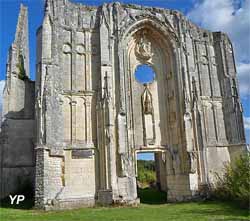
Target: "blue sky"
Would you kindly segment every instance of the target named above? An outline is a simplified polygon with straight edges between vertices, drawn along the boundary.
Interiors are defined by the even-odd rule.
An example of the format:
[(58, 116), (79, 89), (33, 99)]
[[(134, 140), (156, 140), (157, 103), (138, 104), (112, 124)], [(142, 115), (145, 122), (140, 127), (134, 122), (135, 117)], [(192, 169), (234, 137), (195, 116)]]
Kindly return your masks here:
[(146, 153), (138, 153), (137, 155), (137, 159), (148, 160), (155, 160), (154, 155), (154, 153), (150, 152)]
[[(244, 116), (247, 140), (248, 144), (250, 140), (250, 59), (250, 0), (204, 0), (202, 1), (196, 0), (135, 0), (133, 1), (121, 1), (124, 3), (130, 3), (151, 6), (173, 9), (179, 10), (195, 23), (203, 27), (213, 31), (222, 31), (227, 33), (231, 39), (234, 45), (236, 61), (240, 87), (240, 92), (244, 110)], [(43, 17), (44, 0), (0, 0), (0, 93), (3, 87), (5, 76), (5, 71), (8, 49), (14, 39), (15, 32), (20, 3), (22, 3), (28, 7), (29, 13), (29, 21), (30, 57), (30, 62), (31, 78), (35, 80), (35, 66), (36, 44), (36, 30), (41, 25)], [(81, 0), (70, 0), (73, 2), (79, 2), (88, 5), (99, 5), (105, 2), (111, 2), (113, 1)], [(1, 103), (1, 95), (0, 97), (0, 105)]]
[(153, 68), (148, 65), (143, 64), (145, 65), (140, 65), (136, 68), (135, 75), (135, 79), (139, 82), (143, 84), (145, 83), (149, 83), (153, 82), (153, 81), (155, 78), (155, 73), (153, 69)]
[[(31, 76), (34, 80), (35, 75), (36, 37), (36, 32), (37, 28), (41, 25), (43, 17), (44, 0), (0, 0), (0, 29), (1, 33), (0, 56), (0, 80), (5, 79), (5, 69), (7, 57), (7, 52), (9, 47), (13, 41), (15, 33), (17, 20), (19, 11), (19, 7), (21, 3), (28, 7), (29, 15), (29, 24), (30, 50)], [(193, 0), (182, 0), (178, 1), (170, 0), (171, 1), (163, 0), (137, 0), (132, 1), (121, 1), (125, 3), (141, 4), (149, 6), (154, 6), (166, 8), (177, 9), (185, 13), (191, 9)], [(83, 3), (87, 5), (100, 5), (105, 2), (112, 2), (114, 1), (82, 0), (70, 0), (73, 2), (78, 2)]]

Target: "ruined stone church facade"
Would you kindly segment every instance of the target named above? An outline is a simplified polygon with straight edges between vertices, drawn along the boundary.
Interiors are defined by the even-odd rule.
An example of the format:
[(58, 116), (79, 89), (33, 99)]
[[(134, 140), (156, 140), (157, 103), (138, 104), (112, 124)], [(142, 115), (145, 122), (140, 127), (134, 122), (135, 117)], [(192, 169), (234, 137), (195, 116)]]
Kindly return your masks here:
[[(6, 85), (4, 91), (4, 104), (1, 134), (1, 198), (22, 189), (29, 183), (34, 187), (35, 204), (38, 208), (57, 209), (94, 205), (98, 203), (108, 204), (117, 203), (133, 204), (138, 202), (136, 178), (136, 154), (142, 152), (155, 152), (157, 172), (157, 181), (161, 189), (167, 192), (168, 201), (183, 201), (197, 197), (204, 187), (208, 187), (214, 183), (214, 172), (221, 173), (224, 162), (229, 162), (245, 149), (245, 139), (242, 116), (242, 109), (239, 97), (235, 63), (232, 45), (226, 34), (219, 32), (210, 32), (194, 25), (178, 11), (132, 5), (124, 5), (118, 2), (103, 5), (99, 7), (91, 7), (64, 0), (46, 0), (45, 13), (42, 26), (37, 30), (36, 82), (29, 80), (29, 57), (27, 8), (21, 6), (15, 39), (9, 50)], [(148, 65), (155, 71), (155, 79), (146, 85), (137, 81), (134, 74), (139, 65)]]

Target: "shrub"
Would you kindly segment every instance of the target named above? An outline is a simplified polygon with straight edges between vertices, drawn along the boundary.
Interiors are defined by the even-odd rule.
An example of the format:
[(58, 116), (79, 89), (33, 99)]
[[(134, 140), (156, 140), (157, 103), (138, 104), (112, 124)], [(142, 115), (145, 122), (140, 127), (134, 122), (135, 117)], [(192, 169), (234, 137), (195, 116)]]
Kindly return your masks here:
[(239, 202), (241, 206), (246, 207), (250, 206), (249, 205), (250, 195), (250, 156), (249, 154), (245, 154), (236, 159), (233, 165), (229, 164), (225, 165), (224, 169), (225, 171), (224, 175), (221, 177), (217, 174), (217, 182), (215, 187), (214, 194), (217, 197), (221, 199), (229, 200), (233, 200)]
[(17, 66), (19, 70), (18, 78), (22, 80), (28, 79), (28, 77), (27, 77), (24, 65), (24, 59), (22, 55), (20, 53), (19, 56), (19, 64)]

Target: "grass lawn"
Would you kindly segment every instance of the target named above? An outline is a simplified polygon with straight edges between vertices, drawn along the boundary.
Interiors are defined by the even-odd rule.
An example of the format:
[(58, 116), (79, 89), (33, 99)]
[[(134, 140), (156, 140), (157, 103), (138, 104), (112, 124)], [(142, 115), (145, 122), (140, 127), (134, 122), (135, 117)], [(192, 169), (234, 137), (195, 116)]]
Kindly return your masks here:
[(250, 220), (249, 211), (247, 210), (241, 209), (231, 202), (224, 202), (212, 201), (200, 202), (178, 203), (172, 204), (166, 203), (166, 193), (161, 192), (154, 188), (147, 187), (138, 190), (139, 197), (141, 198), (141, 204), (137, 207), (105, 207), (85, 208), (73, 210), (61, 211), (54, 211), (46, 212), (32, 209), (32, 201), (26, 201), (26, 203), (20, 203), (20, 205), (15, 205), (11, 206), (8, 200), (2, 203), (0, 209), (0, 221), (51, 221), (49, 220), (58, 221), (133, 221), (153, 221), (174, 220), (193, 221), (206, 220), (210, 221), (217, 220)]
[(161, 204), (142, 204), (138, 207), (120, 207), (106, 208), (102, 207), (90, 208), (86, 208), (74, 210), (53, 212), (49, 212), (34, 210), (28, 205), (24, 205), (18, 208), (8, 208), (3, 205), (0, 209), (0, 221), (51, 221), (49, 220), (57, 221), (133, 221), (142, 221), (175, 220), (193, 221), (202, 220), (206, 220), (210, 221), (217, 220), (250, 220), (250, 218), (248, 210), (241, 210), (231, 203), (212, 201), (208, 201), (206, 202), (195, 202), (187, 203), (167, 204), (168, 203)]

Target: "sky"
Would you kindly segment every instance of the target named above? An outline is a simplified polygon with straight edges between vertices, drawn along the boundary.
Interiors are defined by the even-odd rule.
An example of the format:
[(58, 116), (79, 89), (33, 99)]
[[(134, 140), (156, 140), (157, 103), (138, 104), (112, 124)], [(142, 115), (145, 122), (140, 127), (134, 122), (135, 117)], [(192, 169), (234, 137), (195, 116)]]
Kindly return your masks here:
[(136, 70), (134, 74), (135, 75), (135, 79), (140, 83), (143, 84), (147, 83), (148, 84), (153, 82), (155, 78), (155, 73), (153, 69), (153, 68), (148, 65), (142, 64), (144, 65), (141, 65), (137, 66)]
[[(250, 143), (250, 0), (140, 0), (126, 1), (124, 0), (123, 3), (130, 3), (179, 10), (192, 21), (202, 27), (214, 31), (222, 31), (228, 34), (234, 46), (238, 77), (239, 80), (241, 100), (243, 104), (244, 112), (245, 129), (246, 131), (247, 143)], [(2, 90), (4, 85), (7, 56), (7, 52), (9, 47), (14, 40), (16, 25), (19, 11), (20, 3), (22, 3), (28, 7), (29, 13), (29, 32), (30, 54), (30, 62), (31, 78), (35, 80), (36, 36), (36, 30), (41, 25), (43, 17), (44, 0), (0, 0), (0, 107), (2, 102)], [(111, 2), (113, 1), (83, 0), (70, 0), (73, 2), (79, 2), (88, 5), (100, 5), (105, 2)]]

